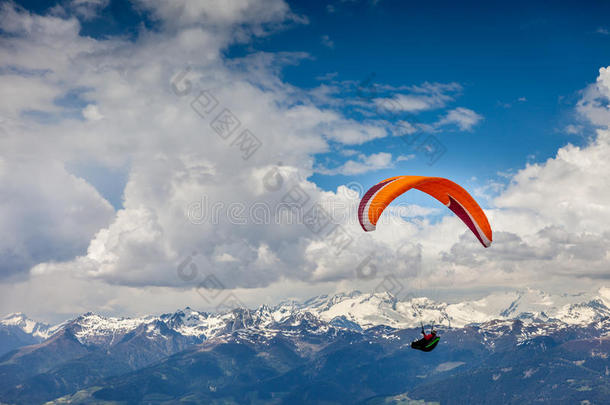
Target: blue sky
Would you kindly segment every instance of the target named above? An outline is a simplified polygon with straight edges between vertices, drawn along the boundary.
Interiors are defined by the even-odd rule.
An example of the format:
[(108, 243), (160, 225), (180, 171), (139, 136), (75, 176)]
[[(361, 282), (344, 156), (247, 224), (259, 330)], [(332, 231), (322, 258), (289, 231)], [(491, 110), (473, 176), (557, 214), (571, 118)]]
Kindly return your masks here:
[[(62, 0), (58, 2), (2, 2), (0, 9), (0, 87), (4, 103), (0, 103), (0, 150), (13, 153), (0, 155), (0, 194), (11, 197), (0, 208), (0, 307), (47, 316), (98, 309), (111, 313), (150, 312), (151, 302), (159, 311), (189, 305), (197, 308), (197, 288), (176, 276), (175, 268), (196, 250), (198, 268), (212, 273), (250, 305), (329, 292), (374, 288), (379, 280), (357, 280), (353, 271), (372, 254), (380, 276), (396, 276), (405, 282), (462, 294), (532, 286), (561, 292), (591, 290), (607, 279), (610, 212), (608, 108), (610, 97), (610, 3), (604, 2), (435, 3), (431, 4), (390, 1), (331, 1), (237, 0), (225, 3), (188, 0)], [(441, 176), (461, 184), (476, 197), (490, 219), (494, 235), (492, 247), (484, 250), (449, 211), (423, 194), (412, 192), (399, 199), (413, 211), (389, 219), (374, 232), (363, 234), (353, 212), (358, 203), (345, 187), (366, 189), (382, 179), (401, 174)], [(340, 256), (302, 224), (236, 222), (227, 211), (218, 223), (200, 223), (189, 216), (192, 208), (205, 201), (236, 205), (277, 204), (283, 192), (260, 188), (262, 178), (279, 163), (285, 186), (296, 185), (306, 191), (311, 201), (334, 207), (334, 222), (353, 237), (353, 243)], [(205, 89), (261, 141), (262, 147), (249, 159), (241, 158), (232, 139), (218, 136), (209, 120), (192, 106)], [(172, 90), (177, 77), (187, 77), (192, 88), (182, 96)], [(445, 151), (431, 163), (425, 149), (433, 144)], [(75, 292), (57, 295), (58, 285)], [(216, 304), (199, 302), (207, 310)]]

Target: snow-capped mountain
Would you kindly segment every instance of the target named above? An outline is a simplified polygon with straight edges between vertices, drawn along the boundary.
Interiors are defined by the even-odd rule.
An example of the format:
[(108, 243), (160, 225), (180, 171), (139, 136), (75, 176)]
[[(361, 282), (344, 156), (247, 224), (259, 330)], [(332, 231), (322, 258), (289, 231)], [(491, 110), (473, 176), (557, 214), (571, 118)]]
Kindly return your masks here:
[(301, 303), (294, 301), (283, 302), (273, 307), (265, 305), (252, 310), (241, 309), (218, 314), (197, 311), (188, 307), (171, 313), (134, 318), (107, 317), (92, 313), (86, 313), (70, 321), (54, 326), (33, 321), (21, 314), (12, 314), (0, 321), (0, 326), (17, 328), (39, 341), (44, 340), (62, 328), (68, 328), (80, 343), (107, 346), (111, 345), (142, 326), (146, 326), (151, 334), (159, 328), (159, 322), (180, 335), (195, 338), (201, 341), (243, 329), (254, 329), (271, 333), (278, 330), (286, 330), (306, 320), (310, 328), (325, 328), (329, 325), (340, 329), (363, 330), (378, 326), (388, 326), (395, 329), (417, 328), (422, 323), (458, 328), (473, 324), (493, 325), (499, 322), (517, 319), (527, 323), (543, 323), (552, 324), (557, 328), (573, 325), (587, 326), (599, 323), (598, 327), (606, 326), (610, 317), (610, 289), (601, 289), (597, 295), (550, 295), (538, 290), (526, 290), (493, 294), (481, 299), (456, 303), (439, 302), (423, 297), (399, 300), (388, 293), (363, 293), (356, 291), (328, 296), (318, 296)]
[(420, 322), (441, 324), (445, 326), (459, 327), (496, 320), (518, 319), (527, 320), (554, 321), (574, 325), (586, 325), (610, 317), (610, 289), (601, 289), (597, 296), (587, 297), (583, 295), (569, 296), (553, 296), (538, 290), (528, 289), (520, 291), (492, 294), (482, 299), (457, 303), (438, 302), (422, 297), (405, 300), (398, 300), (389, 293), (363, 294), (356, 291), (351, 293), (317, 297), (309, 300), (297, 307), (298, 310), (310, 312), (329, 322), (338, 317), (342, 317), (355, 323), (364, 329), (380, 325), (384, 325), (399, 329), (419, 326)]
[[(213, 403), (219, 398), (228, 403), (247, 403), (260, 392), (263, 398), (286, 396), (284, 403), (298, 403), (306, 387), (326, 386), (329, 381), (338, 381), (336, 389), (343, 390), (339, 402), (325, 397), (326, 388), (309, 392), (311, 402), (354, 403), (365, 397), (389, 393), (395, 394), (417, 388), (419, 398), (435, 398), (435, 390), (426, 391), (426, 378), (445, 378), (454, 388), (467, 384), (459, 376), (474, 373), (482, 379), (469, 388), (473, 392), (489, 386), (488, 381), (501, 381), (512, 395), (519, 395), (524, 377), (534, 375), (541, 366), (553, 371), (549, 381), (557, 385), (579, 375), (580, 380), (569, 387), (569, 391), (551, 395), (549, 400), (571, 398), (576, 403), (585, 400), (600, 404), (600, 398), (589, 396), (586, 387), (606, 384), (608, 365), (607, 349), (610, 336), (609, 290), (602, 289), (594, 295), (554, 296), (534, 289), (493, 294), (481, 299), (452, 303), (439, 302), (423, 297), (400, 300), (387, 293), (362, 293), (357, 291), (313, 298), (304, 302), (286, 301), (277, 305), (215, 313), (202, 312), (187, 308), (171, 313), (130, 318), (110, 317), (88, 312), (56, 327), (36, 323), (21, 315), (11, 315), (0, 323), (0, 343), (5, 342), (5, 354), (0, 357), (0, 403), (42, 403), (57, 399), (57, 403), (96, 403), (126, 398), (134, 404), (155, 399), (188, 401), (192, 392), (197, 399)], [(410, 349), (410, 342), (419, 336), (418, 328), (421, 321), (439, 325), (441, 342), (434, 352), (423, 354)], [(529, 379), (531, 392), (539, 392), (546, 379)]]
[(28, 335), (40, 340), (46, 339), (58, 330), (63, 324), (53, 326), (45, 323), (33, 321), (22, 313), (14, 313), (8, 315), (1, 320), (0, 321), (0, 326), (7, 327), (12, 327), (19, 330)]
[(63, 326), (61, 325), (52, 326), (45, 323), (33, 321), (21, 313), (8, 314), (5, 318), (0, 320), (0, 355), (23, 346), (39, 343), (47, 339)]
[(153, 324), (155, 317), (133, 318), (126, 318), (106, 317), (89, 312), (82, 315), (71, 321), (67, 322), (65, 327), (70, 330), (80, 343), (96, 345), (108, 346), (120, 340), (127, 334), (141, 326), (146, 325)]

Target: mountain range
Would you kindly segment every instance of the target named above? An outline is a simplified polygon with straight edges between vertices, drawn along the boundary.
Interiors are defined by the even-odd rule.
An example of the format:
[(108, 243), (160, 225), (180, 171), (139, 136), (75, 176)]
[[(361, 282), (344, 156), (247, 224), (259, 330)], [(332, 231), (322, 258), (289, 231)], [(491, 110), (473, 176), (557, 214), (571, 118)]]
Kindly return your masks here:
[[(286, 301), (272, 307), (264, 305), (254, 309), (239, 308), (221, 313), (202, 312), (187, 308), (171, 313), (133, 318), (119, 318), (87, 313), (53, 326), (31, 320), (22, 314), (10, 314), (0, 322), (0, 403), (210, 403), (214, 404), (253, 403), (313, 403), (342, 404), (365, 403), (534, 403), (610, 403), (610, 288), (591, 295), (551, 295), (535, 289), (491, 294), (483, 299), (448, 304), (421, 297), (400, 300), (390, 294), (353, 292), (313, 298), (304, 302)], [(410, 342), (418, 338), (421, 323), (436, 325), (442, 340), (435, 351), (426, 354), (410, 349)]]

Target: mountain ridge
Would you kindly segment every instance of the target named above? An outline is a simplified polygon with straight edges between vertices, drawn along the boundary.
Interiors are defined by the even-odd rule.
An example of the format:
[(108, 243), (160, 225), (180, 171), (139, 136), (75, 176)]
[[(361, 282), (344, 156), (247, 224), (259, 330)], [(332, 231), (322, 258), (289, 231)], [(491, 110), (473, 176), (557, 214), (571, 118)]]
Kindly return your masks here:
[(31, 320), (21, 313), (9, 314), (0, 321), (0, 329), (18, 331), (31, 337), (29, 343), (41, 342), (63, 328), (69, 328), (81, 343), (111, 345), (114, 339), (119, 338), (143, 325), (149, 325), (160, 321), (179, 334), (204, 340), (227, 332), (227, 323), (232, 322), (233, 329), (250, 325), (264, 327), (285, 320), (297, 313), (310, 313), (326, 323), (364, 330), (376, 326), (388, 326), (398, 329), (418, 327), (421, 323), (432, 323), (447, 327), (461, 327), (497, 320), (518, 319), (528, 321), (546, 321), (560, 324), (585, 326), (610, 317), (610, 310), (605, 290), (601, 288), (599, 296), (584, 297), (577, 295), (569, 298), (579, 297), (581, 301), (571, 302), (565, 297), (549, 295), (539, 290), (527, 289), (520, 291), (491, 295), (478, 300), (466, 301), (451, 304), (422, 297), (399, 300), (388, 292), (376, 293), (363, 293), (356, 290), (345, 293), (317, 296), (301, 302), (293, 300), (281, 302), (274, 306), (262, 305), (253, 309), (241, 308), (245, 315), (237, 319), (234, 311), (215, 313), (194, 310), (189, 307), (170, 313), (137, 317), (121, 317), (105, 316), (89, 312), (55, 325), (51, 325)]
[[(586, 387), (591, 386), (610, 391), (606, 342), (610, 334), (610, 313), (604, 296), (555, 297), (532, 289), (451, 304), (420, 297), (400, 300), (388, 293), (353, 292), (314, 297), (303, 302), (286, 301), (274, 306), (262, 305), (253, 309), (237, 308), (220, 313), (197, 311), (188, 307), (169, 313), (136, 317), (110, 317), (88, 312), (60, 324), (55, 333), (43, 341), (18, 347), (0, 356), (0, 403), (112, 403), (116, 401), (146, 402), (181, 401), (200, 403), (359, 403), (381, 395), (443, 401), (466, 384), (462, 376), (469, 375), (479, 381), (469, 389), (480, 390), (478, 400), (494, 393), (484, 389), (486, 383), (498, 381), (517, 390), (524, 376), (535, 375), (541, 364), (558, 371), (548, 376), (555, 384), (572, 373), (582, 378), (564, 394), (575, 400), (599, 399), (601, 394), (587, 397)], [(441, 338), (440, 346), (429, 354), (410, 349), (410, 342), (420, 336), (421, 320), (427, 324), (435, 322)], [(20, 314), (0, 326), (25, 335), (24, 324), (31, 332), (33, 323)], [(452, 390), (437, 393), (427, 384), (442, 380)], [(559, 398), (551, 393), (541, 397), (551, 403)], [(528, 381), (531, 391), (540, 389), (539, 383)], [(584, 365), (589, 371), (579, 372)]]

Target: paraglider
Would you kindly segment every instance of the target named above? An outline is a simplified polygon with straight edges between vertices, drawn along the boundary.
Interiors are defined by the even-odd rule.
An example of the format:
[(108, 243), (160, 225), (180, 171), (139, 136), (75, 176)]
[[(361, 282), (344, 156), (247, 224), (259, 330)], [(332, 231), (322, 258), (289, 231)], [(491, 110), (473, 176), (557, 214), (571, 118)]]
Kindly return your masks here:
[[(486, 215), (471, 195), (459, 185), (447, 179), (438, 177), (412, 176), (396, 176), (384, 180), (371, 187), (364, 195), (359, 203), (358, 216), (360, 224), (365, 232), (375, 231), (378, 220), (383, 212), (392, 201), (411, 189), (417, 189), (435, 198), (446, 206), (461, 219), (485, 248), (489, 247), (492, 242), (492, 231)], [(430, 334), (426, 334), (422, 322), (422, 330), (423, 338), (411, 342), (411, 348), (427, 352), (434, 350), (440, 341), (440, 339), (433, 327)]]
[(367, 232), (375, 230), (377, 222), (384, 210), (394, 199), (413, 188), (428, 194), (444, 204), (460, 218), (478, 239), (484, 247), (489, 247), (492, 242), (492, 230), (485, 214), (471, 195), (459, 185), (447, 179), (438, 177), (412, 176), (398, 176), (384, 180), (370, 188), (364, 195), (359, 205), (358, 214), (359, 221), (363, 229)]
[(437, 346), (440, 339), (437, 335), (436, 330), (432, 327), (430, 334), (426, 334), (423, 325), (422, 326), (421, 334), (422, 333), (424, 337), (411, 343), (411, 348), (418, 350), (424, 351), (425, 352), (429, 352), (433, 350)]

